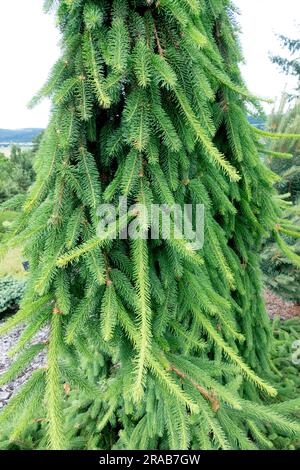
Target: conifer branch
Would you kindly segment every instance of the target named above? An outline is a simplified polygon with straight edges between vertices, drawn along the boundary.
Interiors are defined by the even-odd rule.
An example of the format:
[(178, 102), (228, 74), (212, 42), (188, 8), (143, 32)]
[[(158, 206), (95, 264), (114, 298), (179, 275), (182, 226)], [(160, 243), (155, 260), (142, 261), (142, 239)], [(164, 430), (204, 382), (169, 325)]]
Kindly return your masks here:
[(300, 139), (300, 134), (287, 134), (289, 133), (284, 134), (280, 133), (272, 132), (265, 131), (253, 126), (251, 126), (252, 131), (253, 131), (257, 134), (263, 137), (277, 139)]
[(150, 296), (148, 257), (148, 250), (146, 241), (142, 240), (136, 240), (132, 242), (132, 254), (134, 266), (134, 270), (135, 284), (138, 295), (138, 302), (139, 308), (138, 312), (138, 317), (140, 332), (140, 338), (139, 342), (137, 363), (136, 370), (135, 397), (137, 401), (141, 399), (143, 392), (145, 373), (146, 360), (150, 347), (152, 334), (151, 329), (151, 319)]
[(178, 377), (184, 381), (184, 380), (188, 380), (197, 390), (203, 397), (209, 401), (210, 401), (212, 410), (216, 413), (219, 409), (220, 408), (220, 404), (214, 392), (210, 392), (200, 385), (195, 382), (192, 378), (187, 376), (188, 375), (184, 373), (172, 364), (170, 366), (170, 371), (175, 373)]
[(61, 339), (61, 317), (57, 314), (53, 314), (53, 317), (51, 321), (51, 329), (49, 342), (48, 361), (47, 374), (46, 372), (47, 381), (46, 394), (49, 423), (49, 434), (50, 446), (52, 450), (61, 450), (65, 448), (65, 434), (63, 428), (62, 392), (62, 385), (60, 381), (59, 360), (59, 350)]

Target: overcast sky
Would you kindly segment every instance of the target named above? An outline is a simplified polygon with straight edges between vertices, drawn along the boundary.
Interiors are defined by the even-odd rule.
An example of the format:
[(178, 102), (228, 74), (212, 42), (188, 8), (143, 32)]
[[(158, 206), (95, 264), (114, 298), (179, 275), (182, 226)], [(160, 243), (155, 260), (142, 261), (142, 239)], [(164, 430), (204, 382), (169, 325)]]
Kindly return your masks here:
[[(1, 63), (0, 86), (0, 128), (46, 127), (49, 113), (49, 103), (45, 102), (34, 110), (27, 110), (26, 105), (30, 99), (46, 80), (49, 70), (59, 55), (59, 36), (56, 30), (53, 17), (44, 14), (42, 8), (43, 0), (2, 0), (0, 6), (0, 57)], [(295, 19), (300, 17), (300, 0), (234, 0), (241, 12), (240, 22), (243, 33), (242, 38), (242, 43), (247, 64), (241, 67), (250, 91), (261, 96), (273, 98), (279, 95), (287, 82), (290, 89), (294, 86), (294, 81), (279, 73), (277, 67), (271, 64), (268, 57), (270, 52), (278, 53), (281, 49), (274, 33), (280, 33), (295, 37), (297, 33)]]

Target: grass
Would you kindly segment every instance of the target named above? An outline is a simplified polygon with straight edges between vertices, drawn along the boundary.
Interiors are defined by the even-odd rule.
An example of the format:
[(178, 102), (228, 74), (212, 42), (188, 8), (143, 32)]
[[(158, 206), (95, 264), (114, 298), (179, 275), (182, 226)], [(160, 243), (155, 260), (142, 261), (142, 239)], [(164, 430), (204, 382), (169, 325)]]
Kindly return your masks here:
[(13, 211), (5, 211), (2, 213), (0, 213), (0, 235), (5, 232), (11, 223), (16, 219), (17, 215), (17, 213)]
[[(20, 278), (25, 278), (26, 274), (22, 264), (22, 247), (16, 247), (10, 249), (4, 256), (3, 258), (0, 258), (0, 278), (4, 277), (9, 276)], [(17, 214), (12, 211), (6, 211), (0, 214), (0, 245), (1, 243), (1, 239), (8, 230), (10, 225), (16, 218)]]
[(13, 248), (9, 250), (6, 254), (0, 261), (0, 278), (7, 276), (11, 276), (19, 278), (25, 278), (26, 274), (22, 264), (22, 247), (16, 247), (18, 248)]
[(7, 157), (9, 157), (11, 152), (11, 147), (4, 147), (0, 146), (0, 153), (4, 154)]

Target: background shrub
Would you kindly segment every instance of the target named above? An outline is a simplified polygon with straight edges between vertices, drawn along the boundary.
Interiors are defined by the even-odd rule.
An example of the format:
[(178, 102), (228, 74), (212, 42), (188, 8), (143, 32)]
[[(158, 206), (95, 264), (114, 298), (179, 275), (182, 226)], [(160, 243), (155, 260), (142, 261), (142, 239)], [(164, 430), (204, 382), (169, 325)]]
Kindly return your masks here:
[(20, 301), (24, 292), (25, 286), (26, 281), (21, 279), (16, 279), (11, 277), (7, 277), (0, 280), (0, 318), (5, 314), (17, 309)]

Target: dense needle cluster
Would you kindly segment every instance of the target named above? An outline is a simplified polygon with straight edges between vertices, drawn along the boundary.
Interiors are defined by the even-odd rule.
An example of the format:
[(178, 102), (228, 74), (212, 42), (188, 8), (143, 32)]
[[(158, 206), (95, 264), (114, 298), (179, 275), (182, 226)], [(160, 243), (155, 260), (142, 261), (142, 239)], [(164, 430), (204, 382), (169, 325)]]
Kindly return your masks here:
[[(37, 180), (24, 202), (22, 215), (15, 228), (13, 244), (25, 243), (30, 265), (30, 274), (26, 293), (19, 312), (0, 328), (1, 334), (18, 323), (26, 322), (27, 327), (11, 354), (17, 359), (0, 381), (5, 382), (17, 375), (40, 350), (47, 349), (47, 367), (34, 373), (19, 394), (12, 398), (0, 415), (1, 426), (6, 423), (7, 440), (14, 442), (25, 440), (34, 420), (47, 431), (37, 445), (42, 448), (155, 449), (246, 449), (265, 448), (272, 445), (266, 437), (270, 426), (283, 435), (297, 435), (300, 428), (291, 418), (300, 400), (279, 404), (263, 405), (277, 392), (269, 383), (272, 377), (269, 353), (271, 333), (262, 298), (258, 252), (262, 237), (275, 228), (280, 209), (273, 195), (274, 174), (260, 161), (261, 136), (273, 136), (251, 127), (247, 119), (248, 111), (260, 105), (244, 86), (238, 67), (241, 56), (236, 35), (234, 8), (228, 0), (47, 0), (47, 8), (55, 8), (62, 35), (62, 56), (53, 69), (49, 79), (33, 102), (50, 95), (53, 105), (52, 116), (36, 160)], [(205, 244), (200, 251), (193, 250), (187, 240), (169, 239), (112, 240), (96, 235), (98, 204), (111, 202), (118, 208), (119, 196), (126, 196), (129, 204), (205, 204)], [(49, 342), (27, 347), (37, 331), (48, 323), (50, 327)], [(144, 232), (150, 228), (137, 212), (130, 215), (138, 220)], [(125, 227), (129, 220), (122, 218), (119, 223)]]

